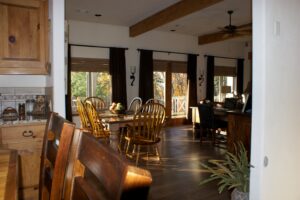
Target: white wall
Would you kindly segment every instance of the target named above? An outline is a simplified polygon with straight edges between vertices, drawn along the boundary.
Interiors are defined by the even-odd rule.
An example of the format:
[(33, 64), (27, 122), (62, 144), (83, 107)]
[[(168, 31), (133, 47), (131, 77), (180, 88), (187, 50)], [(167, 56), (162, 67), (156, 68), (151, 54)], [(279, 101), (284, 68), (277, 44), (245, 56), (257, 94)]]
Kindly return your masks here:
[[(299, 63), (300, 41), (299, 37), (300, 33), (299, 19), (300, 0), (294, 0), (284, 1), (282, 0), (253, 0), (254, 31), (253, 50), (253, 104), (252, 127), (252, 153), (251, 161), (254, 166), (251, 172), (251, 183), (250, 198), (253, 200), (280, 200), (284, 199), (291, 200), (300, 200), (299, 182), (300, 178), (300, 158), (298, 155), (300, 151), (300, 139), (299, 128), (300, 120), (299, 116), (300, 110), (299, 102), (300, 96), (300, 92), (299, 88), (300, 82), (299, 76), (300, 72)], [(265, 155), (268, 159), (268, 165), (264, 167), (263, 162)]]
[[(198, 60), (198, 74), (202, 68), (206, 71), (206, 67), (205, 60), (203, 56), (205, 54), (244, 58), (244, 42), (230, 41), (221, 42), (202, 46), (198, 46), (197, 41), (197, 37), (182, 34), (154, 31), (148, 32), (136, 37), (132, 38), (129, 37), (129, 31), (128, 27), (91, 23), (76, 21), (69, 21), (69, 42), (79, 44), (108, 46), (119, 47), (127, 47), (130, 49), (126, 51), (126, 64), (127, 68), (126, 72), (127, 82), (128, 104), (133, 97), (138, 96), (139, 68), (139, 54), (136, 48), (172, 51), (190, 53), (199, 53)], [(84, 57), (109, 58), (108, 49), (102, 49), (75, 47), (72, 50), (73, 56)], [(173, 60), (186, 61), (188, 56), (184, 55), (159, 53), (154, 52), (154, 58), (156, 59)], [(136, 78), (134, 86), (130, 86), (130, 82), (129, 78), (130, 74), (130, 66), (136, 66)], [(198, 87), (198, 99), (205, 97), (205, 82), (200, 90)], [(227, 61), (219, 61), (225, 65)]]
[(46, 85), (46, 76), (42, 75), (0, 75), (0, 87), (45, 87)]

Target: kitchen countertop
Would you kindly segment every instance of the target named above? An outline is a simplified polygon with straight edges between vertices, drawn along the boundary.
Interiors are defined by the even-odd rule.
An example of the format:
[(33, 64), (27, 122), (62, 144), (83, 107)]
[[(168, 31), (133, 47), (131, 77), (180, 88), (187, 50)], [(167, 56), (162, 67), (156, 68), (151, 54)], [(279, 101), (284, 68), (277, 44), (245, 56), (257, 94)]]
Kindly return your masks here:
[(0, 120), (0, 127), (9, 126), (30, 125), (32, 125), (45, 124), (47, 120), (45, 119), (41, 119), (27, 120), (23, 120), (7, 121), (3, 121), (1, 118)]

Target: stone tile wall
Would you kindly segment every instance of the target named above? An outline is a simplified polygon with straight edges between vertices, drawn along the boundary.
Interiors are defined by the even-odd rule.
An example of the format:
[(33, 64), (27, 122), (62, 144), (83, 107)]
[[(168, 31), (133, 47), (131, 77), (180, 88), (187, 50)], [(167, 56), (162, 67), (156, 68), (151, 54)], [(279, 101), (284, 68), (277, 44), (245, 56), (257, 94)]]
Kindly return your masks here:
[(21, 103), (25, 103), (27, 99), (36, 99), (36, 96), (39, 95), (45, 95), (45, 88), (39, 87), (28, 87), (24, 88), (20, 87), (0, 87), (0, 116), (2, 116), (2, 113), (5, 108), (10, 107), (15, 108), (18, 112), (18, 105)]

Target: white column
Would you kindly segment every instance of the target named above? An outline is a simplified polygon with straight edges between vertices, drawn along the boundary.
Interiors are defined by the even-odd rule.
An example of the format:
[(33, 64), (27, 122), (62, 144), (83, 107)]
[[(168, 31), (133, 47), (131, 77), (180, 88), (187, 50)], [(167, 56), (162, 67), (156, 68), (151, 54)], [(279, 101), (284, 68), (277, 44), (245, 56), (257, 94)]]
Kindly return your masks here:
[(52, 65), (53, 91), (53, 111), (58, 112), (60, 115), (65, 116), (65, 73), (64, 54), (65, 56), (64, 47), (64, 32), (65, 24), (64, 26), (65, 14), (65, 0), (52, 0), (52, 6), (49, 11), (52, 12), (52, 27), (51, 25), (52, 31), (52, 49), (51, 47), (52, 55)]

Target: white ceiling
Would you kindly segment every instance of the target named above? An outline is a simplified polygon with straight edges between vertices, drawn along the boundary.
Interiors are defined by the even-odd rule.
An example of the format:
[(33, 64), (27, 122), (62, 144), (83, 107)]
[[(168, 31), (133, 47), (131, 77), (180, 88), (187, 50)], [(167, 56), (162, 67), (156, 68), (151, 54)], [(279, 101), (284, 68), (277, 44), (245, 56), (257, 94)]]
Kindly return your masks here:
[[(180, 0), (83, 0), (66, 0), (66, 19), (71, 20), (76, 20), (101, 23), (106, 24), (119, 25), (128, 27), (179, 1)], [(197, 36), (203, 34), (215, 32), (220, 30), (219, 28), (223, 27), (229, 23), (229, 18), (227, 12), (229, 10), (233, 10), (234, 12), (232, 16), (232, 24), (237, 25), (245, 24), (251, 22), (252, 22), (252, 0), (224, 0), (224, 1), (207, 8), (184, 17), (164, 25), (156, 29), (157, 30), (165, 31), (176, 30), (176, 33), (180, 33)], [(95, 17), (95, 14), (101, 14), (101, 17)]]

